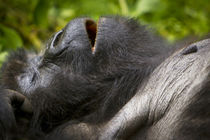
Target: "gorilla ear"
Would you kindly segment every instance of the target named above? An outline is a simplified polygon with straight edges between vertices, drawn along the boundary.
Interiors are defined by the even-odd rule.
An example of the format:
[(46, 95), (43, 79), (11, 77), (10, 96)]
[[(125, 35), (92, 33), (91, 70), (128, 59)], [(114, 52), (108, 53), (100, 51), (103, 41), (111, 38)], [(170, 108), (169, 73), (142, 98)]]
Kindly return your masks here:
[(11, 64), (20, 65), (25, 65), (23, 64), (27, 63), (27, 54), (25, 50), (23, 49), (18, 49), (17, 51), (13, 52), (11, 52), (7, 58), (7, 61), (3, 63), (2, 67), (2, 71), (4, 71), (6, 67), (11, 67), (12, 70), (12, 67), (15, 67)]
[(1, 70), (1, 74), (0, 72), (1, 78), (1, 82), (3, 86), (4, 84), (7, 88), (12, 89), (17, 89), (16, 76), (20, 74), (24, 69), (26, 66), (28, 62), (27, 62), (28, 60), (26, 51), (22, 50), (24, 49), (20, 49), (16, 51), (11, 53), (7, 58), (7, 61), (3, 63)]

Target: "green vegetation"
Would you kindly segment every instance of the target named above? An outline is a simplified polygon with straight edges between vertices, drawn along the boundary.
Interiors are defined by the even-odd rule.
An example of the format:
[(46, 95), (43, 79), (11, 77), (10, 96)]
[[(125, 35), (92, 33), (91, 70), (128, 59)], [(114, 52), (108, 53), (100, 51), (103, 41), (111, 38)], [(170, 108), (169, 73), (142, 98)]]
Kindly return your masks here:
[(1, 64), (8, 51), (13, 50), (19, 47), (23, 47), (39, 51), (43, 47), (46, 40), (48, 38), (56, 31), (60, 30), (70, 19), (80, 16), (88, 16), (97, 20), (100, 15), (107, 15), (114, 14), (127, 16), (136, 18), (141, 21), (141, 23), (150, 25), (153, 28), (161, 35), (171, 41), (179, 39), (188, 36), (202, 36), (210, 32), (210, 7), (209, 0), (187, 0), (189, 1), (181, 0), (110, 0), (41, 0), (0, 0), (0, 64)]

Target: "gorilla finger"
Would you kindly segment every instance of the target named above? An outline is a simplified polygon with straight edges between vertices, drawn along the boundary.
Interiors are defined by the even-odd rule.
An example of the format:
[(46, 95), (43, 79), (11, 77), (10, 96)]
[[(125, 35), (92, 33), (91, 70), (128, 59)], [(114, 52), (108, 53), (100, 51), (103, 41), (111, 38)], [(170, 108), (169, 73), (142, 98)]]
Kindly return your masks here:
[(26, 113), (32, 114), (33, 110), (32, 111), (32, 106), (29, 100), (23, 95), (18, 92), (13, 90), (7, 89), (8, 93), (9, 92), (8, 96), (10, 100), (10, 104), (18, 108), (22, 111)]

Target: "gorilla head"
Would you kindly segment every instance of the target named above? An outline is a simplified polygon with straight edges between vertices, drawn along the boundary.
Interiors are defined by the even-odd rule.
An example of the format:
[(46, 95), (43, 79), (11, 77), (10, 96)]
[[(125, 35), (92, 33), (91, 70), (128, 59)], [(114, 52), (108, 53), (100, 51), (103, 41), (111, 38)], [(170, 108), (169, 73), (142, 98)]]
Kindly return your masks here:
[(66, 27), (54, 35), (49, 41), (44, 51), (40, 54), (36, 54), (23, 50), (19, 50), (11, 54), (3, 66), (1, 76), (1, 85), (3, 89), (10, 89), (18, 92), (24, 95), (30, 102), (33, 109), (33, 113), (29, 128), (34, 130), (39, 130), (42, 132), (47, 133), (58, 126), (72, 120), (81, 120), (92, 123), (103, 122), (110, 119), (136, 92), (136, 91), (146, 79), (151, 72), (158, 66), (169, 53), (164, 44), (159, 38), (153, 36), (147, 32), (144, 26), (140, 26), (135, 20), (118, 17), (101, 17), (97, 24), (92, 20), (88, 18), (77, 18), (68, 23)]

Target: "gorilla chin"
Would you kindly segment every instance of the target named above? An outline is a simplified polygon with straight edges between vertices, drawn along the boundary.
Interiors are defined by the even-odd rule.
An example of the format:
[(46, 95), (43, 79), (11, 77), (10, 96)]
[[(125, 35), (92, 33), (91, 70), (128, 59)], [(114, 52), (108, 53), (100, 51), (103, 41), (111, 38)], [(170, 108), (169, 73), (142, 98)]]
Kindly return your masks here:
[[(31, 140), (63, 140), (67, 139), (80, 140), (142, 139), (151, 140), (155, 139), (159, 140), (166, 139), (192, 139), (201, 138), (206, 139), (210, 138), (209, 132), (210, 126), (209, 110), (210, 104), (210, 95), (207, 94), (209, 85), (208, 79), (209, 67), (210, 61), (206, 60), (210, 54), (210, 40), (205, 40), (191, 45), (182, 49), (175, 49), (159, 37), (155, 36), (148, 32), (146, 27), (139, 24), (135, 20), (117, 16), (109, 16), (105, 17), (101, 17), (97, 23), (91, 19), (87, 18), (78, 18), (71, 21), (60, 31), (54, 34), (49, 40), (44, 51), (38, 54), (21, 49), (11, 53), (1, 69), (0, 108), (0, 139), (5, 140), (22, 139)], [(198, 72), (197, 76), (193, 76)]]

